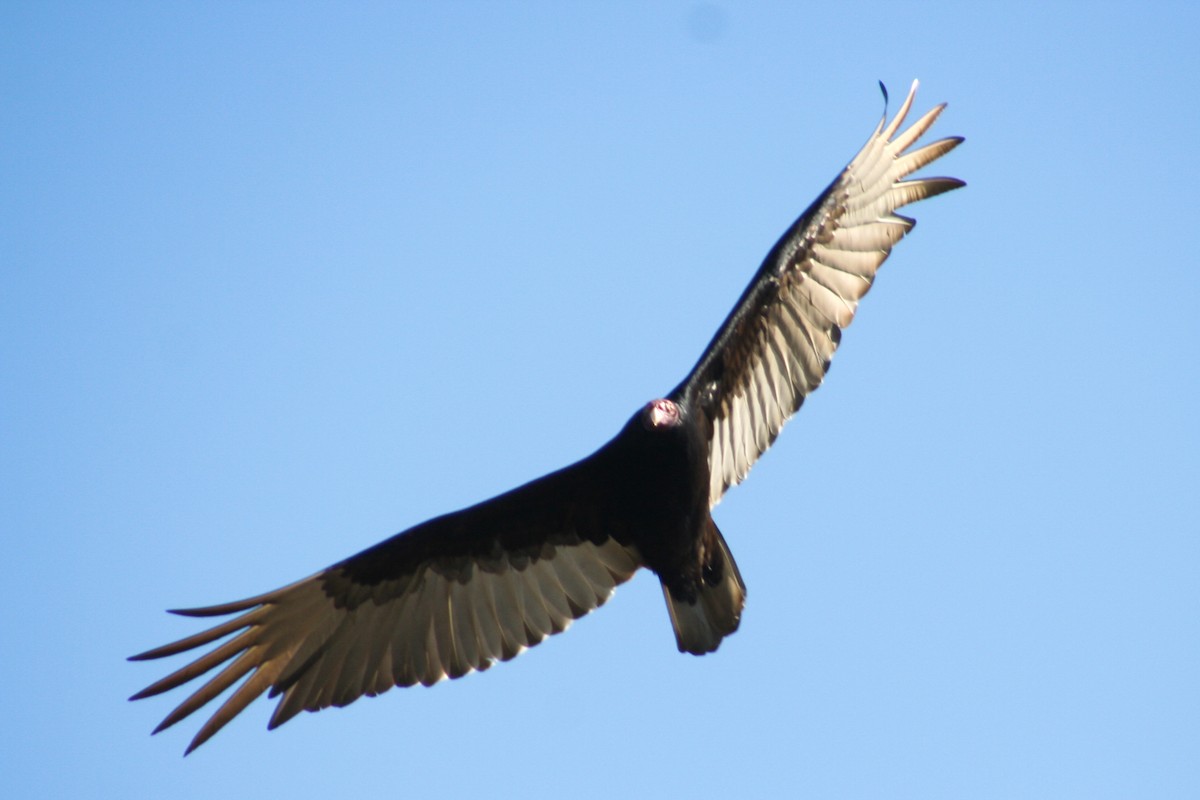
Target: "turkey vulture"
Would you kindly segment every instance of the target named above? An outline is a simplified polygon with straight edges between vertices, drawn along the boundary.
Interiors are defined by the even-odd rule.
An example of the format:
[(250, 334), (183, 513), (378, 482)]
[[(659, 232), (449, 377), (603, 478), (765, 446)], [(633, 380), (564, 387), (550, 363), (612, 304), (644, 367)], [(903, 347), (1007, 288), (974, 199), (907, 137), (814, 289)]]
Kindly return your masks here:
[(206, 741), (263, 692), (280, 698), (268, 725), (272, 729), (302, 712), (344, 705), (398, 686), (429, 685), (510, 659), (604, 603), (616, 587), (644, 566), (659, 576), (679, 651), (705, 655), (738, 628), (746, 588), (726, 543), (710, 513), (728, 488), (740, 482), (809, 393), (821, 383), (842, 333), (894, 244), (913, 228), (914, 220), (894, 213), (897, 208), (965, 185), (955, 178), (904, 179), (960, 144), (959, 136), (912, 148), (945, 108), (939, 105), (901, 132), (917, 87), (916, 81), (894, 119), (883, 118), (860, 152), (776, 243), (691, 372), (672, 392), (638, 409), (614, 438), (585, 459), (484, 502), (429, 520), (296, 583), (249, 599), (173, 613), (191, 617), (236, 616), (201, 632), (131, 658), (160, 659), (233, 637), (130, 698), (155, 696), (222, 667), (162, 721), (155, 733), (179, 722), (245, 678), (191, 740), (187, 753)]

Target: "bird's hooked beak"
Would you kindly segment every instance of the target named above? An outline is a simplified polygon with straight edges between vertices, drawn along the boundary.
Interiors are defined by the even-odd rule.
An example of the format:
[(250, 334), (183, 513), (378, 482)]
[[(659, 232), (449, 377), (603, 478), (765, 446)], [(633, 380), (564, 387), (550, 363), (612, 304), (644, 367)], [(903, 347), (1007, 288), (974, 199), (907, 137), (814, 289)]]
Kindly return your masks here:
[(647, 404), (644, 415), (644, 420), (648, 429), (660, 429), (672, 427), (679, 424), (681, 417), (681, 410), (677, 404), (667, 399), (658, 399)]

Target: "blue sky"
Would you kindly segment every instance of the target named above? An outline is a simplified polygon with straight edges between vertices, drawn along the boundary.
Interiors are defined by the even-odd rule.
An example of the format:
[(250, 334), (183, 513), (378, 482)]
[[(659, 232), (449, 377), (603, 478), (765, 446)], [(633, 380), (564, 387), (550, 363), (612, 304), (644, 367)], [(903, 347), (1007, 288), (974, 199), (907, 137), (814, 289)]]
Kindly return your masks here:
[[(1187, 238), (1195, 230), (1200, 12), (1191, 4), (940, 4), (94, 4), (6, 3), (0, 11), (0, 371), (0, 506), (6, 555), (0, 786), (9, 797), (460, 796), (762, 796), (963, 798), (1185, 796), (1200, 786), (1200, 593), (1197, 257)], [(877, 79), (901, 96), (913, 77), (923, 80), (916, 108), (951, 103), (934, 132), (968, 139), (932, 171), (966, 179), (968, 189), (913, 207), (919, 227), (896, 251), (845, 337), (827, 382), (716, 514), (750, 590), (741, 630), (708, 658), (678, 655), (656, 580), (643, 574), (569, 632), (486, 674), (301, 717), (268, 735), (263, 700), (186, 761), (179, 756), (198, 723), (147, 736), (178, 698), (125, 702), (165, 668), (123, 658), (197, 629), (162, 610), (233, 600), (287, 583), (428, 517), (487, 497), (590, 453), (642, 402), (665, 393), (687, 372), (775, 239), (865, 141), (882, 111)]]

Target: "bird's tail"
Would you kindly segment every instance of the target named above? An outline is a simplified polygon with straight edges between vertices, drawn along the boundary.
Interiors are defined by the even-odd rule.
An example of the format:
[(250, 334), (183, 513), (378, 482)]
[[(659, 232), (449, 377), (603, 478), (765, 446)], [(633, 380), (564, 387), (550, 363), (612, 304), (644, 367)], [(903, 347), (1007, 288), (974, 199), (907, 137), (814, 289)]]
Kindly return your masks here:
[(701, 580), (695, 583), (693, 590), (685, 593), (672, 591), (664, 581), (663, 586), (664, 595), (680, 651), (700, 655), (715, 651), (723, 639), (737, 630), (745, 600), (745, 586), (736, 564), (720, 532), (710, 517), (708, 534), (705, 538), (705, 559)]

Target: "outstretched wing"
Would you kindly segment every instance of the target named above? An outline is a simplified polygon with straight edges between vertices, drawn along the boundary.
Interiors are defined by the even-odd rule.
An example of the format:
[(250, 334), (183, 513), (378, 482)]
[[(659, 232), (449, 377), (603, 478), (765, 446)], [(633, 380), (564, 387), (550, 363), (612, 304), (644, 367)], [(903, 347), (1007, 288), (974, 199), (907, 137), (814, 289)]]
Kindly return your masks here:
[(704, 412), (709, 440), (710, 506), (718, 503), (726, 489), (742, 481), (757, 458), (770, 446), (788, 418), (798, 410), (805, 397), (821, 384), (844, 328), (851, 323), (859, 300), (870, 288), (877, 271), (894, 246), (916, 223), (893, 212), (903, 206), (965, 185), (957, 179), (939, 177), (904, 180), (907, 176), (947, 153), (963, 140), (955, 136), (909, 150), (938, 117), (945, 104), (935, 107), (902, 132), (898, 132), (911, 107), (918, 84), (915, 80), (907, 97), (890, 125), (885, 116), (861, 151), (772, 248), (757, 273), (691, 373), (670, 396)]
[(584, 461), (479, 505), (430, 520), (304, 580), (263, 595), (223, 605), (173, 612), (192, 617), (239, 615), (198, 634), (135, 656), (131, 660), (153, 659), (177, 654), (237, 635), (131, 698), (142, 699), (180, 686), (223, 666), (159, 724), (156, 733), (189, 716), (241, 679), (246, 678), (199, 730), (187, 752), (203, 743), (265, 691), (281, 698), (268, 726), (275, 728), (300, 712), (345, 705), (364, 695), (377, 695), (394, 686), (428, 685), (509, 659), (604, 603), (616, 585), (629, 579), (641, 563), (637, 551), (599, 530), (593, 484)]

